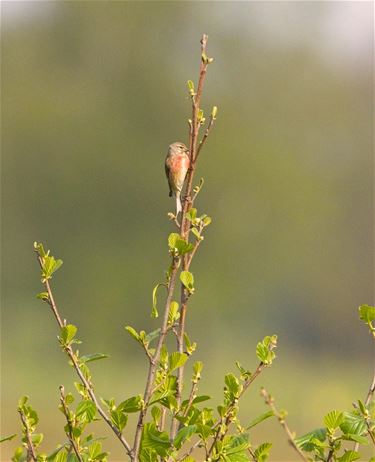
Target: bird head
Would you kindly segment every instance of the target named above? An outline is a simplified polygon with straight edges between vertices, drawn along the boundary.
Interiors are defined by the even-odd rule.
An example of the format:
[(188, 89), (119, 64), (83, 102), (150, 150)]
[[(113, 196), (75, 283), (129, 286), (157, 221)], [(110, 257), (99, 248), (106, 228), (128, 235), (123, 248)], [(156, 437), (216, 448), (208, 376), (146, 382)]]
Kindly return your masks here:
[(169, 146), (169, 150), (168, 154), (171, 155), (178, 155), (185, 154), (189, 153), (189, 150), (184, 143), (180, 142), (174, 142)]

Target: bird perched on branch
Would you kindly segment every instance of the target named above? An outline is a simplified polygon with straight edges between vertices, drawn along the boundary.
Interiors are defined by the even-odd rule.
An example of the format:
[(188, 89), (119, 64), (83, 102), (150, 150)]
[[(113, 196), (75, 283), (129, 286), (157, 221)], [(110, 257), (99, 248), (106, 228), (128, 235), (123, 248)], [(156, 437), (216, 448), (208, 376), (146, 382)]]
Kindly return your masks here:
[(181, 142), (175, 142), (169, 146), (167, 157), (165, 160), (165, 170), (168, 181), (170, 191), (169, 192), (170, 197), (174, 194), (176, 198), (176, 217), (182, 210), (180, 197), (188, 169), (190, 165), (189, 149)]

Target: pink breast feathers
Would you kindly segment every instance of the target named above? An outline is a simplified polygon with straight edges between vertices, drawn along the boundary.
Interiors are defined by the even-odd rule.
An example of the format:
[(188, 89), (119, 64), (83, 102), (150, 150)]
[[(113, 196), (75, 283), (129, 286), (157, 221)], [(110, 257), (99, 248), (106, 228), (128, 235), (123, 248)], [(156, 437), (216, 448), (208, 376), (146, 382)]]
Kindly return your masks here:
[(184, 177), (189, 167), (190, 161), (187, 155), (177, 155), (179, 156), (174, 156), (171, 160), (171, 165), (170, 165), (172, 173), (179, 173), (183, 174)]

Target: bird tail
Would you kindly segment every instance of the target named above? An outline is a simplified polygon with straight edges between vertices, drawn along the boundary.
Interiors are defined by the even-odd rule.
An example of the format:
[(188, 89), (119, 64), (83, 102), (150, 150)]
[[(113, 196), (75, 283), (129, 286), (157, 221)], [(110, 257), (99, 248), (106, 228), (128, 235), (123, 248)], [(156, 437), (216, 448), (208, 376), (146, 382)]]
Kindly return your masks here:
[(179, 213), (182, 212), (182, 207), (180, 197), (180, 193), (178, 190), (176, 193), (176, 215), (177, 217)]

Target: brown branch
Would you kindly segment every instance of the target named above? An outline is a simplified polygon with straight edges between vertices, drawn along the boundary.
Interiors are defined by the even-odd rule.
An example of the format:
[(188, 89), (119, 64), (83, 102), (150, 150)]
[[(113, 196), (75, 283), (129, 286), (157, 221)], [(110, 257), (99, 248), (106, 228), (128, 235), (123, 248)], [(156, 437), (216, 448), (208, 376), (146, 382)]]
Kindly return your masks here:
[(138, 462), (139, 453), (142, 433), (144, 419), (147, 413), (148, 404), (152, 393), (153, 385), (162, 347), (168, 331), (168, 319), (171, 301), (173, 296), (178, 268), (179, 258), (173, 257), (172, 270), (169, 282), (165, 309), (163, 321), (158, 340), (155, 352), (150, 363), (143, 399), (144, 401), (144, 405), (139, 414), (134, 440), (132, 459), (134, 462)]
[[(91, 383), (86, 378), (82, 372), (76, 356), (71, 346), (69, 345), (64, 347), (64, 350), (69, 357), (77, 374), (88, 393), (91, 399), (94, 403), (99, 413), (103, 419), (110, 427), (124, 447), (128, 455), (132, 458), (132, 450), (129, 444), (117, 427), (114, 425), (101, 406), (95, 394)], [(44, 284), (48, 294), (48, 298), (47, 301), (53, 312), (60, 328), (65, 327), (65, 321), (62, 322), (50, 285), (48, 280), (44, 280)], [(36, 250), (40, 267), (43, 268), (43, 259)]]
[[(185, 196), (183, 202), (180, 230), (181, 237), (188, 242), (189, 239), (190, 225), (187, 219), (187, 213), (194, 204), (191, 197), (193, 180), (194, 176), (198, 150), (197, 145), (200, 127), (200, 123), (198, 120), (198, 115), (200, 108), (200, 104), (207, 68), (210, 62), (206, 55), (206, 49), (208, 36), (204, 34), (201, 39), (201, 60), (198, 85), (196, 94), (192, 96), (192, 117), (189, 130), (189, 139), (190, 167), (187, 174), (185, 192)], [(181, 284), (181, 299), (180, 314), (177, 344), (177, 349), (181, 354), (184, 350), (184, 338), (187, 304), (189, 297), (188, 290)], [(184, 365), (178, 369), (176, 400), (180, 407), (182, 397), (184, 370)], [(172, 417), (171, 428), (171, 440), (175, 438), (178, 429), (179, 421), (174, 417)], [(182, 271), (188, 271), (192, 259), (185, 255), (183, 259)]]
[(60, 396), (60, 400), (63, 410), (63, 412), (66, 418), (68, 431), (66, 433), (67, 436), (79, 461), (79, 462), (83, 462), (79, 449), (75, 441), (73, 434), (73, 427), (72, 422), (70, 416), (70, 412), (65, 400), (64, 388), (62, 385), (59, 387), (61, 398)]
[(18, 409), (22, 423), (23, 424), (26, 441), (27, 447), (27, 462), (33, 461), (35, 462), (37, 461), (37, 457), (30, 433), (28, 425), (24, 414), (22, 410)]
[[(286, 422), (285, 418), (278, 410), (275, 405), (272, 397), (267, 392), (263, 387), (261, 390), (261, 394), (265, 400), (265, 403), (269, 406), (281, 425), (285, 432), (287, 436), (289, 444), (290, 444), (304, 462), (309, 462), (309, 460), (302, 451), (296, 444), (294, 439), (295, 437), (289, 428)], [(327, 462), (332, 459), (330, 457), (327, 460)]]

